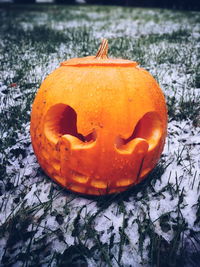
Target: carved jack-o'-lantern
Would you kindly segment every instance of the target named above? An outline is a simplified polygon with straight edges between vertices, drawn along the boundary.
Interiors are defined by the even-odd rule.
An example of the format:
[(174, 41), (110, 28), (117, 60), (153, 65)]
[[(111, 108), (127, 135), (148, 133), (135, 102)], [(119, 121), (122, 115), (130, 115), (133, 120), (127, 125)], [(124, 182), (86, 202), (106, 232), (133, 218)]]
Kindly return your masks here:
[(104, 38), (96, 56), (91, 56), (83, 58), (76, 58), (63, 62), (60, 67), (51, 73), (42, 84), (33, 103), (31, 118), (31, 137), (34, 150), (40, 164), (44, 171), (57, 182), (66, 188), (76, 192), (96, 195), (113, 193), (122, 191), (139, 182), (154, 168), (162, 152), (166, 135), (167, 115), (165, 100), (160, 88), (154, 78), (145, 70), (139, 67), (136, 62), (120, 59), (111, 59), (107, 57), (108, 43)]

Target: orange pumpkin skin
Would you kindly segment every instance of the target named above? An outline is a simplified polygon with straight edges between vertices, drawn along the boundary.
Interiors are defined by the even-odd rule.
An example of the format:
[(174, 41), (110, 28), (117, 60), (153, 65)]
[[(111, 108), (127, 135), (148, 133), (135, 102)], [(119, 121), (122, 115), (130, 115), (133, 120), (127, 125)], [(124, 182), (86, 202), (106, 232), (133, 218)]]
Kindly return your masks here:
[(104, 50), (100, 56), (74, 59), (63, 62), (60, 67), (51, 73), (42, 84), (33, 103), (31, 117), (31, 137), (34, 151), (41, 166), (48, 175), (64, 187), (78, 193), (95, 195), (108, 194), (123, 191), (133, 185), (141, 182), (155, 166), (159, 159), (165, 142), (167, 123), (167, 111), (164, 96), (155, 79), (145, 70), (137, 66), (136, 62), (119, 59), (108, 59)]

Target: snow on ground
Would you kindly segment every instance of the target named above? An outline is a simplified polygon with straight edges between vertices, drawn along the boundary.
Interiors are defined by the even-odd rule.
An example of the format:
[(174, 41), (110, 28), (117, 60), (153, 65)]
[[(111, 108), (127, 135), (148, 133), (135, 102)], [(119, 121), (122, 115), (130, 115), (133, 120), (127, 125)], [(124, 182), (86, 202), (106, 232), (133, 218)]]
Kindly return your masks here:
[[(128, 9), (127, 13), (121, 8), (102, 10), (96, 11), (95, 6), (88, 10), (83, 6), (82, 9), (60, 10), (59, 15), (63, 18), (58, 21), (52, 18), (54, 10), (49, 13), (33, 11), (31, 17), (33, 21), (25, 21), (26, 14), (22, 14), (22, 20), (18, 16), (19, 24), (27, 32), (33, 30), (35, 26), (45, 25), (56, 31), (67, 31), (81, 27), (87, 31), (90, 27), (89, 41), (98, 39), (102, 37), (111, 38), (132, 38), (127, 49), (119, 52), (133, 60), (138, 59), (142, 60), (142, 67), (148, 69), (159, 82), (168, 100), (175, 96), (176, 101), (172, 107), (172, 113), (175, 117), (169, 116), (168, 135), (162, 157), (158, 166), (145, 183), (129, 192), (118, 196), (114, 196), (107, 199), (98, 199), (81, 196), (65, 191), (44, 174), (38, 164), (32, 149), (29, 130), (30, 124), (28, 120), (24, 121), (16, 131), (16, 141), (1, 152), (1, 163), (5, 165), (5, 171), (6, 177), (0, 180), (0, 223), (1, 227), (0, 244), (0, 260), (10, 262), (10, 266), (22, 266), (26, 255), (28, 264), (35, 263), (36, 259), (43, 266), (58, 266), (58, 261), (62, 259), (69, 249), (77, 247), (83, 250), (82, 261), (85, 257), (89, 267), (99, 266), (103, 262), (105, 266), (131, 266), (135, 267), (148, 266), (154, 261), (153, 255), (157, 248), (164, 258), (168, 256), (170, 246), (177, 250), (177, 258), (182, 242), (186, 247), (186, 253), (195, 253), (199, 248), (194, 249), (191, 244), (195, 243), (195, 239), (191, 232), (199, 233), (199, 222), (198, 211), (200, 195), (200, 123), (189, 115), (181, 119), (177, 119), (176, 111), (180, 108), (180, 101), (188, 103), (199, 98), (199, 88), (194, 86), (193, 82), (199, 62), (199, 23), (192, 24), (188, 17), (179, 12), (138, 9)], [(66, 58), (77, 57), (82, 52), (83, 46), (72, 41), (58, 43), (55, 52), (40, 54), (31, 46), (20, 47), (22, 53), (19, 57), (23, 65), (28, 59), (33, 63), (23, 74), (22, 80), (14, 78), (19, 75), (20, 65), (12, 64), (9, 68), (5, 68), (9, 62), (10, 54), (3, 54), (6, 63), (0, 71), (3, 78), (0, 83), (1, 111), (19, 106), (24, 97), (34, 93), (38, 84)], [(179, 30), (178, 41), (167, 39), (159, 40), (160, 36), (169, 35)], [(140, 41), (144, 55), (133, 53), (138, 40)], [(7, 140), (13, 129), (4, 129), (1, 140)], [(159, 39), (155, 42), (143, 41), (152, 36)], [(118, 50), (114, 51), (111, 46), (111, 54), (118, 56)], [(24, 87), (23, 79), (29, 84), (31, 88)], [(1, 41), (1, 47), (5, 50), (6, 43)], [(194, 12), (193, 19), (200, 15)], [(12, 88), (11, 94), (4, 94)], [(26, 114), (30, 115), (30, 107)], [(184, 39), (189, 30), (189, 36)], [(66, 11), (69, 18), (65, 18)], [(26, 254), (32, 255), (29, 259)], [(93, 51), (93, 46), (88, 48)], [(178, 244), (174, 241), (177, 237)], [(160, 242), (156, 247), (156, 242)]]

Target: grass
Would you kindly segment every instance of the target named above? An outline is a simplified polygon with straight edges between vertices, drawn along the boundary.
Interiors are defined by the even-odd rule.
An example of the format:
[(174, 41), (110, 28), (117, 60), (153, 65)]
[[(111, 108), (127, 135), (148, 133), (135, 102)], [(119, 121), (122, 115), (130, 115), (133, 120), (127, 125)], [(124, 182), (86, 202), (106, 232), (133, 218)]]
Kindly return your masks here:
[[(181, 266), (198, 266), (200, 251), (200, 207), (200, 188), (198, 164), (199, 148), (197, 137), (200, 131), (199, 75), (200, 71), (199, 42), (200, 21), (198, 12), (183, 12), (171, 10), (93, 6), (79, 6), (63, 7), (51, 5), (19, 6), (0, 7), (0, 22), (2, 26), (0, 32), (1, 61), (0, 66), (1, 79), (0, 84), (1, 93), (0, 112), (0, 159), (1, 165), (0, 174), (0, 259), (2, 266), (74, 266), (160, 266), (164, 267)], [(145, 181), (125, 192), (108, 196), (92, 197), (80, 196), (64, 190), (47, 177), (39, 167), (30, 144), (29, 126), (31, 105), (37, 90), (43, 79), (63, 61), (69, 58), (85, 56), (96, 53), (100, 37), (108, 37), (111, 56), (126, 58), (140, 62), (141, 66), (149, 70), (159, 82), (165, 94), (168, 106), (169, 126), (165, 150), (158, 165)]]

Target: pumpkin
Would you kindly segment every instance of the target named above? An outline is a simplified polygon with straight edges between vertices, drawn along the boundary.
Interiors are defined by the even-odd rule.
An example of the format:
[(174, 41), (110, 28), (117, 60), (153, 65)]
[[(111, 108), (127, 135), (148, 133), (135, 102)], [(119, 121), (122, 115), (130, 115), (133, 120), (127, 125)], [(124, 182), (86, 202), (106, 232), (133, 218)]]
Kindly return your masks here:
[(108, 42), (104, 38), (96, 56), (90, 56), (82, 58), (75, 58), (65, 61), (44, 80), (36, 96), (32, 107), (31, 120), (31, 136), (33, 148), (39, 162), (45, 173), (62, 186), (72, 191), (84, 194), (99, 195), (120, 192), (142, 181), (156, 165), (162, 152), (166, 135), (167, 119), (167, 111), (164, 96), (156, 80), (145, 70), (139, 67), (137, 63), (129, 60), (107, 58)]

